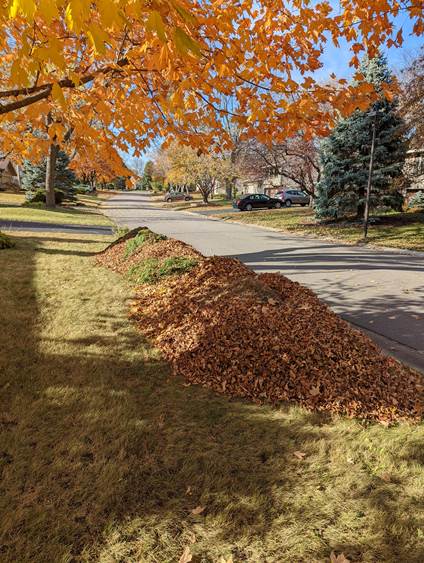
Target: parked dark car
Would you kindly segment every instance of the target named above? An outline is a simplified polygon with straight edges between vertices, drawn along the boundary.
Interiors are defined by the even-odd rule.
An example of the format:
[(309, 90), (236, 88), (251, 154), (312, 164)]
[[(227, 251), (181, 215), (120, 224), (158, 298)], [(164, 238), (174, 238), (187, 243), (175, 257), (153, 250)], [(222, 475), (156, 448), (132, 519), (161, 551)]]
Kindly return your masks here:
[(193, 199), (191, 195), (186, 192), (181, 192), (169, 191), (165, 193), (164, 200), (167, 202), (179, 201), (181, 200), (188, 201), (192, 199)]
[(272, 198), (264, 194), (247, 194), (238, 199), (234, 200), (233, 205), (234, 208), (237, 208), (241, 211), (251, 211), (252, 209), (267, 208), (269, 209), (274, 208), (281, 208), (282, 204), (281, 200), (276, 198)]
[(286, 207), (290, 207), (292, 205), (298, 205), (305, 206), (309, 204), (310, 200), (309, 195), (304, 192), (299, 190), (290, 189), (286, 189), (280, 191), (276, 193), (275, 197), (279, 199), (283, 202)]

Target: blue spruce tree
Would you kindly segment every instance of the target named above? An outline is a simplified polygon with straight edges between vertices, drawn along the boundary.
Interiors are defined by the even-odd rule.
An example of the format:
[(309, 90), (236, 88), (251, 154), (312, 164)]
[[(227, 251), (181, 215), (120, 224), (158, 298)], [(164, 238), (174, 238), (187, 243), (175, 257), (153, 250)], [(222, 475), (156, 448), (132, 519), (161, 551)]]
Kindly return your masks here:
[(340, 120), (328, 138), (322, 142), (320, 154), (322, 170), (322, 178), (318, 186), (317, 195), (315, 202), (317, 218), (334, 218), (350, 216), (363, 217), (371, 147), (373, 119), (376, 119), (376, 138), (370, 207), (386, 206), (396, 209), (401, 208), (403, 199), (399, 191), (403, 181), (402, 171), (406, 152), (405, 125), (397, 110), (397, 100), (389, 101), (384, 95), (381, 87), (382, 83), (389, 83), (392, 79), (386, 60), (382, 55), (369, 60), (364, 58), (361, 69), (366, 81), (373, 84), (380, 93), (380, 98), (366, 111), (356, 110), (350, 117)]

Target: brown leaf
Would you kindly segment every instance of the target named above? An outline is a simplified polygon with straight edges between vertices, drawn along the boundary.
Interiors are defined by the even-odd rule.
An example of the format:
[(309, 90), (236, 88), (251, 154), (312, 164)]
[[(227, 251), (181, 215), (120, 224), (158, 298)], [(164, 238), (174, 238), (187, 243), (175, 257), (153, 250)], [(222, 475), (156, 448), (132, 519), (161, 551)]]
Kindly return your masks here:
[(206, 507), (198, 506), (192, 510), (191, 513), (194, 515), (198, 515), (204, 512), (205, 508)]
[(196, 537), (194, 533), (195, 532), (189, 531), (187, 533), (188, 538), (190, 542), (190, 543), (194, 544), (196, 541)]
[(338, 555), (337, 556), (333, 550), (330, 555), (330, 563), (350, 563), (350, 560), (346, 558), (344, 554), (343, 553)]
[(295, 457), (301, 460), (302, 460), (306, 457), (306, 453), (304, 453), (300, 451), (295, 451), (293, 454)]
[(179, 563), (189, 563), (191, 560), (192, 562), (192, 554), (190, 548), (187, 546), (186, 546), (179, 560)]
[(318, 395), (319, 395), (320, 391), (320, 386), (318, 385), (316, 386), (311, 388), (310, 391), (310, 395), (314, 397)]

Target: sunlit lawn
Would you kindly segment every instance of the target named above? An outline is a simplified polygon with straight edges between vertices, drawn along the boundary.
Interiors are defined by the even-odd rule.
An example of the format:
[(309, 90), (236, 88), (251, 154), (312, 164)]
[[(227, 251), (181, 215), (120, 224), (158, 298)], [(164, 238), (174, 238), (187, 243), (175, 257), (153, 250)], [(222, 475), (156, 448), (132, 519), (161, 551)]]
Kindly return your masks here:
[(93, 254), (105, 246), (105, 238), (61, 235), (20, 235), (15, 249), (0, 251), (0, 331), (2, 347), (0, 357), (0, 560), (5, 563), (48, 562), (177, 562), (187, 546), (196, 562), (216, 563), (221, 560), (239, 562), (328, 562), (331, 551), (344, 554), (353, 562), (422, 562), (424, 558), (424, 426), (400, 425), (392, 428), (317, 415), (295, 407), (272, 408), (231, 400), (173, 378), (160, 356), (141, 337), (126, 316), (132, 293), (119, 276), (93, 265)]
[(94, 196), (77, 196), (80, 207), (70, 204), (59, 206), (52, 210), (41, 208), (21, 206), (24, 201), (24, 195), (0, 192), (0, 220), (45, 222), (47, 223), (70, 224), (99, 225), (111, 225), (111, 221), (97, 209), (101, 202)]
[[(289, 209), (271, 210), (237, 213), (230, 213), (222, 217), (228, 220), (233, 220), (244, 223), (274, 228), (285, 231), (311, 235), (354, 244), (363, 241), (363, 225), (342, 224), (324, 225), (314, 224), (313, 210), (293, 207)], [(424, 251), (424, 213), (394, 213), (382, 217), (385, 223), (392, 220), (392, 224), (371, 224), (369, 228), (368, 241), (374, 245)]]
[(223, 195), (219, 194), (209, 198), (208, 204), (204, 204), (201, 193), (191, 193), (192, 200), (186, 201), (182, 200), (170, 202), (164, 201), (164, 193), (160, 196), (153, 196), (152, 199), (154, 201), (162, 207), (171, 209), (180, 210), (191, 209), (195, 210), (197, 209), (220, 208), (224, 209), (227, 208), (231, 210), (232, 201), (227, 199)]

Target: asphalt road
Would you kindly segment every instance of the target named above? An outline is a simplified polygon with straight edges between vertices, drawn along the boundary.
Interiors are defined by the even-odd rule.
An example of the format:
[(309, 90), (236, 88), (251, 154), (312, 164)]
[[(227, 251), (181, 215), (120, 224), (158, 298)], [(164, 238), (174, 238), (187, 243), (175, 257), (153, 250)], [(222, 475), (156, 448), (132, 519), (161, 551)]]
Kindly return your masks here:
[(424, 372), (424, 253), (409, 253), (393, 250), (377, 250), (331, 243), (315, 239), (299, 237), (250, 226), (209, 219), (201, 215), (155, 207), (148, 195), (132, 192), (118, 195), (108, 200), (103, 209), (118, 225), (127, 227), (146, 226), (157, 232), (185, 241), (206, 255), (219, 255), (236, 257), (258, 272), (279, 272), (311, 288), (341, 316), (366, 332), (383, 348), (389, 353)]

